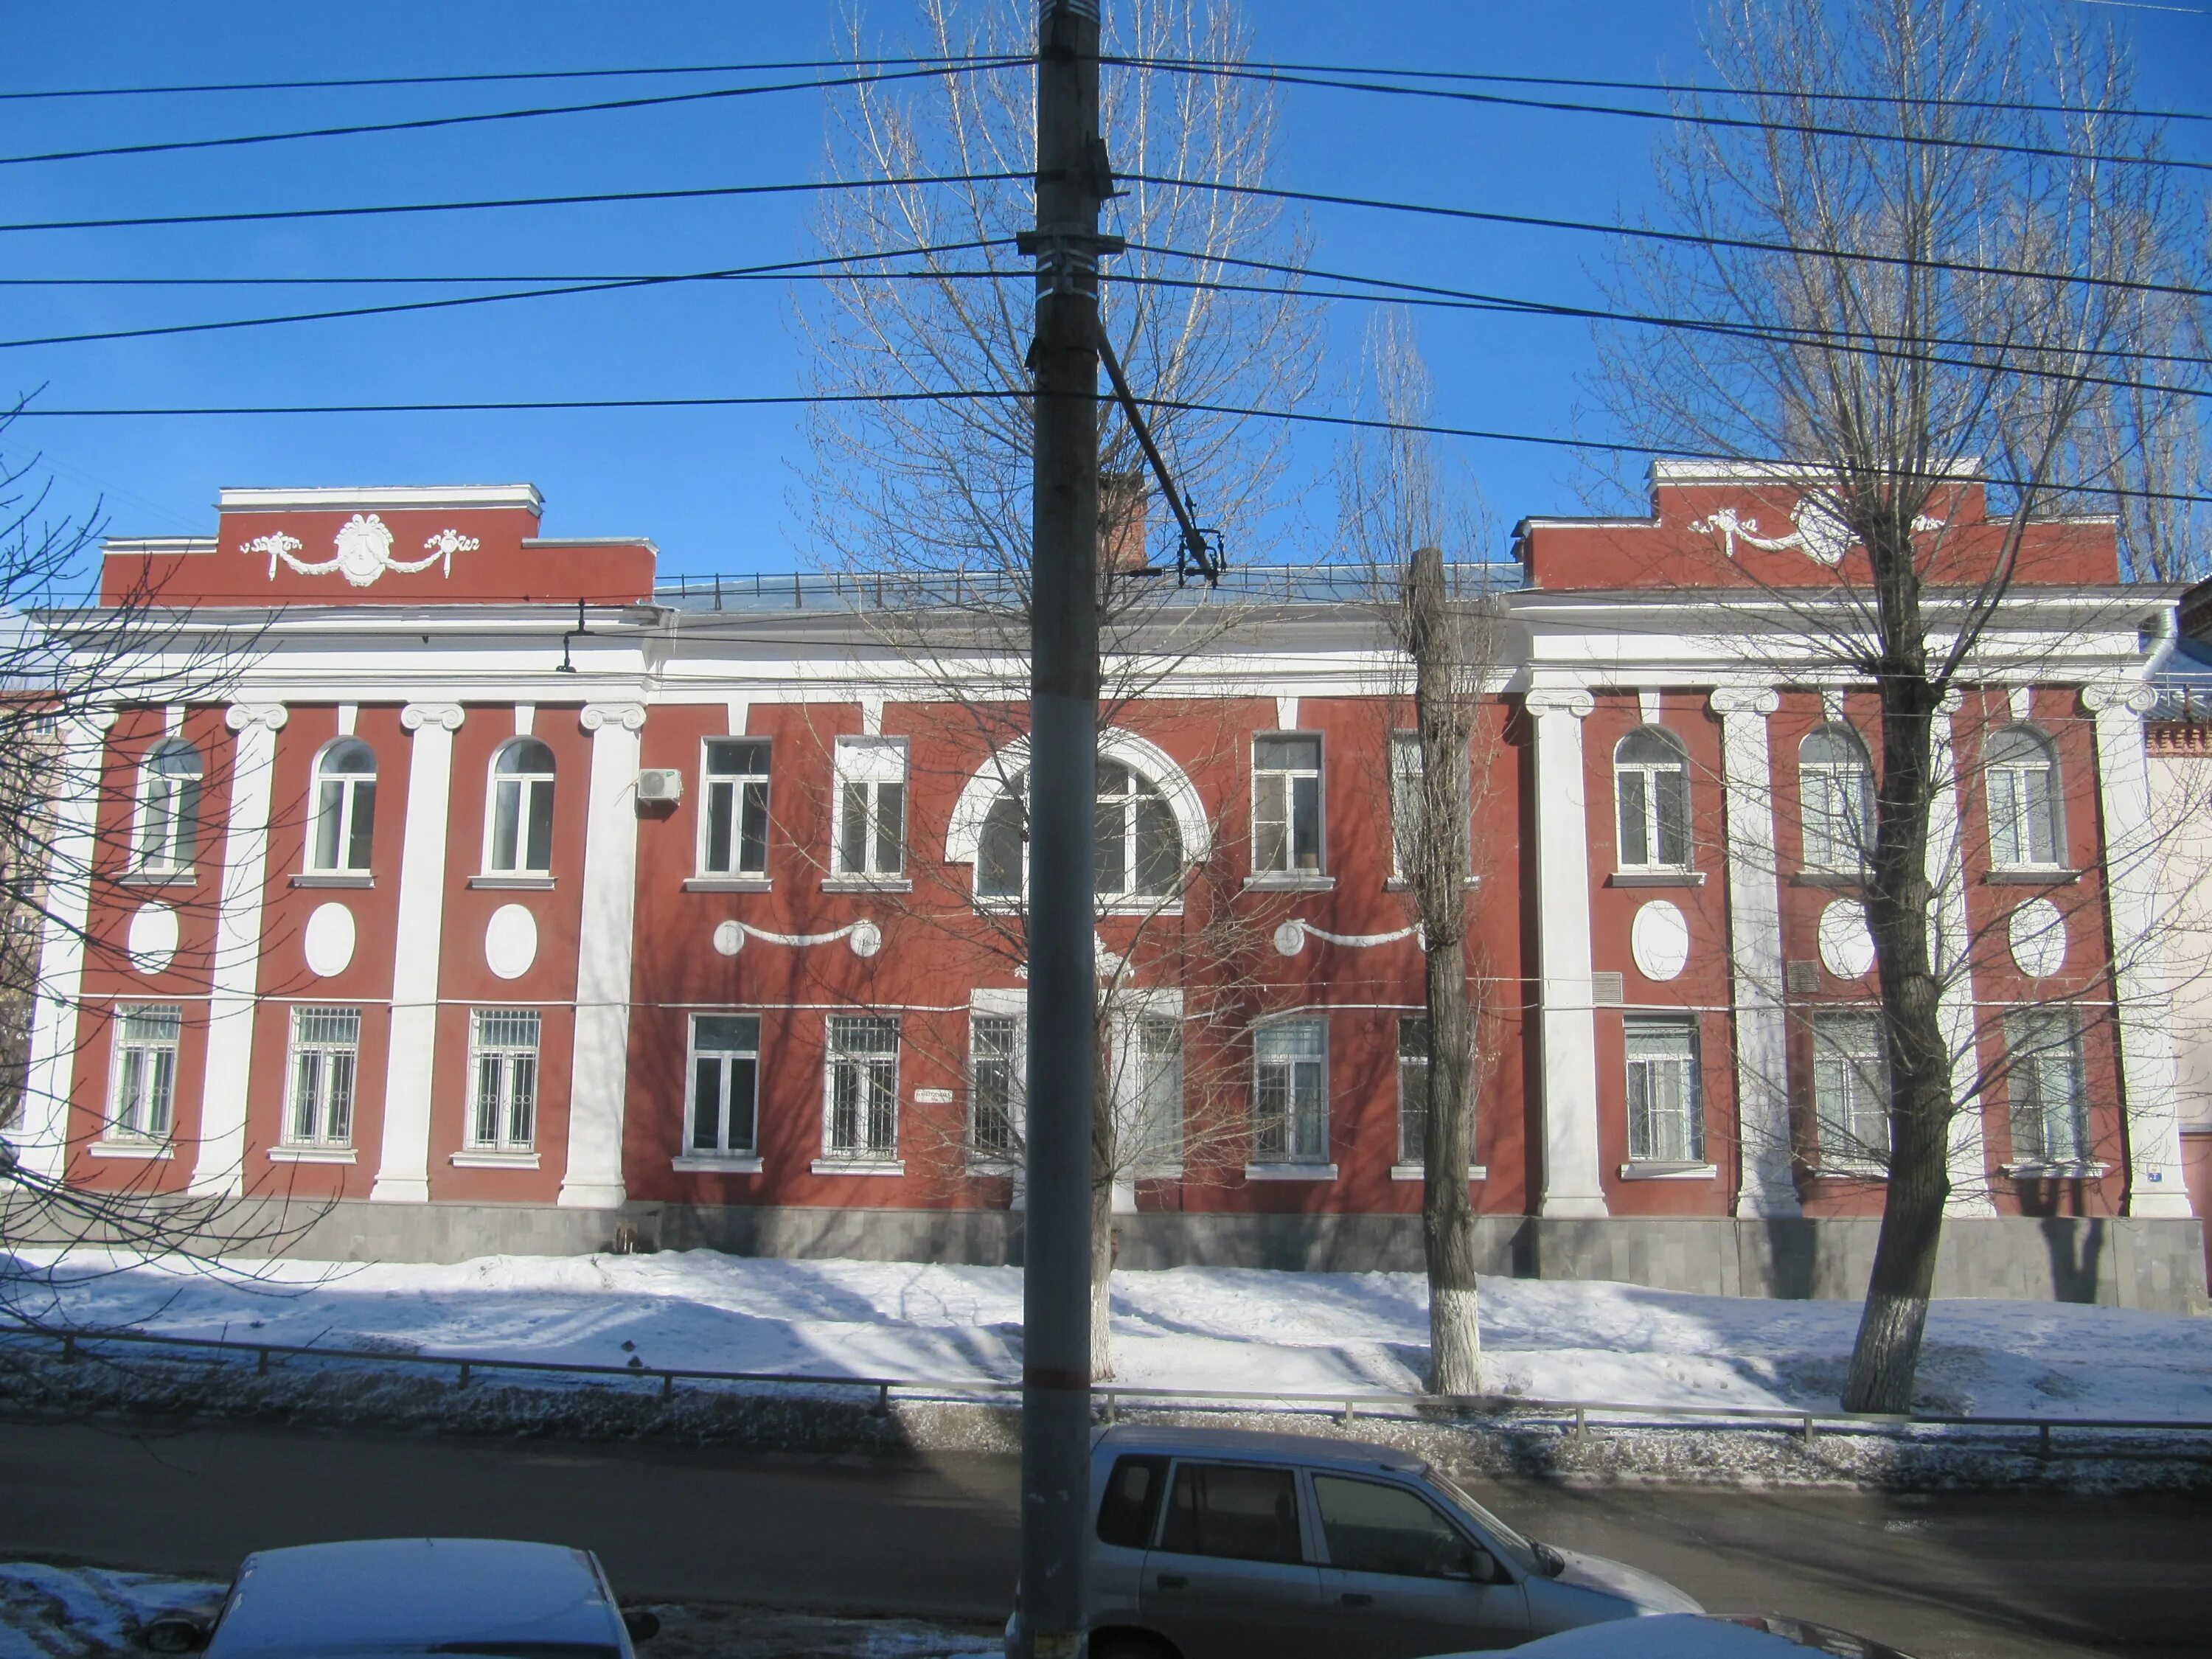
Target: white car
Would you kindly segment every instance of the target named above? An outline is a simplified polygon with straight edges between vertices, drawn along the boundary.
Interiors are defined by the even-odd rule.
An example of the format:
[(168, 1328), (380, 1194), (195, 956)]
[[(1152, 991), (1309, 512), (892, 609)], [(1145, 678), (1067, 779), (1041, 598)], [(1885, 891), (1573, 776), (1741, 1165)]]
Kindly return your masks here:
[(354, 1659), (436, 1655), (481, 1659), (635, 1659), (632, 1639), (643, 1640), (659, 1629), (656, 1615), (642, 1610), (624, 1615), (595, 1554), (558, 1545), (490, 1540), (412, 1538), (341, 1542), (261, 1551), (246, 1557), (213, 1622), (179, 1615), (153, 1620), (142, 1633), (144, 1645), (160, 1654), (204, 1653), (210, 1659), (301, 1659), (341, 1652)]

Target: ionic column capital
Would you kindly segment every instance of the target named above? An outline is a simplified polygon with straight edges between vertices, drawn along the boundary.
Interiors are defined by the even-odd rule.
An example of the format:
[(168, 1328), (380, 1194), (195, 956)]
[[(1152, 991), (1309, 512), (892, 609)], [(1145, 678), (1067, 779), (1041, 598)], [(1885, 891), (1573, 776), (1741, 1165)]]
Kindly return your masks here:
[(280, 703), (240, 703), (231, 704), (226, 710), (225, 723), (231, 731), (242, 732), (253, 726), (265, 727), (272, 732), (282, 729), (289, 720), (289, 710)]
[(582, 708), (580, 721), (585, 730), (595, 732), (607, 726), (615, 726), (633, 732), (641, 730), (646, 720), (646, 708), (641, 702), (617, 702), (588, 703)]
[(1595, 699), (1588, 690), (1577, 687), (1533, 689), (1524, 694), (1524, 706), (1533, 714), (1566, 714), (1578, 720), (1587, 717), (1595, 709)]
[(2118, 678), (2088, 684), (2081, 690), (2082, 702), (2093, 714), (2128, 713), (2140, 718), (2149, 714), (2156, 705), (2157, 693), (2154, 688), (2140, 679)]
[(1772, 686), (1725, 686), (1714, 689), (1709, 696), (1709, 705), (1713, 713), (1724, 718), (1734, 716), (1771, 716), (1779, 710), (1779, 692)]
[(435, 726), (449, 732), (458, 730), (464, 722), (465, 714), (459, 704), (447, 702), (410, 702), (403, 707), (399, 716), (403, 727), (410, 732), (418, 732), (427, 726)]

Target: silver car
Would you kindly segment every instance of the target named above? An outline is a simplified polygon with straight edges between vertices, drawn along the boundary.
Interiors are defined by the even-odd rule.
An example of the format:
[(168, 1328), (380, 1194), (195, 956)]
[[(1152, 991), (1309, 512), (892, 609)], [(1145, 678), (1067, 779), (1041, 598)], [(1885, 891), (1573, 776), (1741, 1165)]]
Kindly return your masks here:
[(1095, 1441), (1091, 1484), (1097, 1504), (1085, 1580), (1092, 1659), (1273, 1659), (1308, 1652), (1338, 1659), (1401, 1659), (1470, 1649), (1509, 1647), (1553, 1632), (1639, 1615), (1702, 1612), (1692, 1598), (1653, 1576), (1613, 1561), (1554, 1549), (1523, 1538), (1420, 1459), (1377, 1446), (1327, 1438), (1243, 1431), (1117, 1426)]

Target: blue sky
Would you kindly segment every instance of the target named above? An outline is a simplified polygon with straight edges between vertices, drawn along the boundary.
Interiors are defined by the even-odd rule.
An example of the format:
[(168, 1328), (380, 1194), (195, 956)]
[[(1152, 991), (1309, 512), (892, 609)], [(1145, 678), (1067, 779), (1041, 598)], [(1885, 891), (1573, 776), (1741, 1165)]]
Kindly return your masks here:
[[(43, 455), (56, 514), (101, 513), (113, 534), (204, 533), (219, 486), (534, 481), (546, 494), (548, 534), (647, 533), (660, 542), (665, 574), (803, 567), (793, 410), (23, 421), (4, 438), (15, 459)], [(58, 408), (772, 393), (798, 389), (799, 357), (787, 286), (719, 284), (167, 338), (0, 349), (0, 390)], [(827, 56), (840, 9), (828, 0), (612, 7), (574, 3), (161, 5), (84, 0), (0, 14), (6, 90), (776, 60)], [(194, 153), (0, 166), (0, 222), (805, 180), (823, 167), (822, 95), (810, 93), (653, 110)], [(0, 234), (0, 277), (617, 272), (715, 269), (811, 253), (797, 198), (267, 224)], [(1278, 184), (1603, 221), (1644, 201), (1653, 132), (1645, 124), (1526, 111), (1486, 111), (1291, 88)], [(1261, 58), (1640, 79), (1698, 76), (1697, 5), (1677, 0), (1579, 0), (1505, 6), (1462, 0), (1249, 0)], [(0, 102), (0, 155), (581, 100), (667, 83), (605, 82)], [(1607, 249), (1593, 239), (1317, 208), (1310, 216), (1316, 265), (1581, 301)], [(1576, 323), (1428, 315), (1420, 323), (1443, 421), (1513, 430), (1603, 435), (1575, 386), (1589, 357), (1587, 332)], [(321, 307), (345, 289), (0, 289), (0, 340)], [(2051, 0), (2117, 25), (2137, 45), (2145, 103), (2212, 108), (2212, 12)], [(1586, 485), (1571, 455), (1504, 444), (1456, 447), (1501, 518), (1577, 509)], [(1348, 372), (1364, 317), (1348, 306), (1330, 313), (1330, 349)], [(1329, 441), (1301, 441), (1302, 477), (1321, 477)], [(865, 15), (893, 29), (905, 0), (866, 0)], [(2184, 132), (2185, 154), (2212, 155), (2212, 140)]]

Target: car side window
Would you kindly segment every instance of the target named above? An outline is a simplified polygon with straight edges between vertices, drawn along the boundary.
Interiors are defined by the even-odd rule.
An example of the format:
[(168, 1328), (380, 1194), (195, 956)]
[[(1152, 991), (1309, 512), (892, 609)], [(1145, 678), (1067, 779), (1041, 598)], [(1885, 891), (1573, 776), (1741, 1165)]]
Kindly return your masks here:
[(1177, 1465), (1160, 1548), (1178, 1553), (1253, 1560), (1295, 1563), (1303, 1559), (1293, 1471), (1282, 1468), (1185, 1462)]
[(1342, 1570), (1421, 1577), (1488, 1581), (1494, 1571), (1486, 1558), (1432, 1506), (1413, 1493), (1396, 1486), (1316, 1474), (1313, 1485), (1330, 1564)]
[(1168, 1457), (1127, 1455), (1117, 1460), (1109, 1475), (1097, 1519), (1097, 1535), (1102, 1543), (1140, 1550), (1149, 1545), (1165, 1482), (1169, 1462)]

